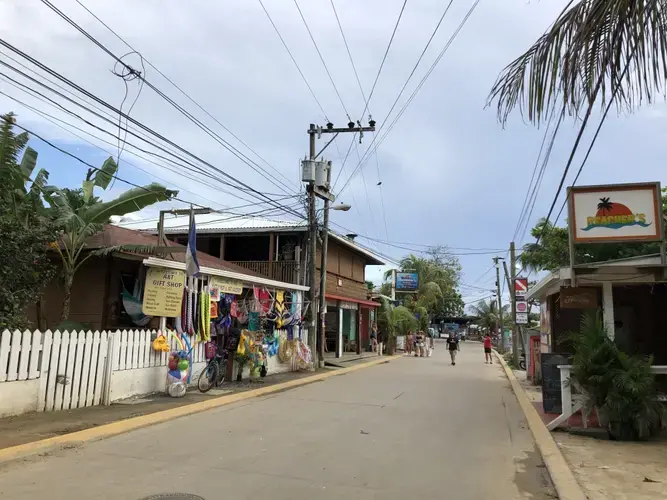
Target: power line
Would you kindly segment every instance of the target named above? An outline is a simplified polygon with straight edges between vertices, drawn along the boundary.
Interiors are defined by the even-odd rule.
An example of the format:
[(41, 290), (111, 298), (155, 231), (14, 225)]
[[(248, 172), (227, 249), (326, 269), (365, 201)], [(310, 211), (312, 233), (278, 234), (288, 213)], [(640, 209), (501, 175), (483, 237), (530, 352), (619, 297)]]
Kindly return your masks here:
[[(181, 106), (150, 82), (141, 74), (125, 63), (105, 46), (64, 13), (56, 7), (48, 0), (40, 0), (47, 6), (73, 27), (125, 68), (130, 74), (134, 75), (187, 118), (240, 160), (266, 179), (274, 181), (280, 188), (289, 192), (289, 187), (285, 185), (282, 181), (266, 171), (263, 167), (248, 157)], [(120, 115), (124, 116), (128, 119), (128, 115), (119, 110)]]
[[(94, 102), (87, 101), (77, 94), (65, 86), (42, 75), (19, 60), (11, 55), (0, 51), (0, 54), (9, 59), (34, 75), (53, 85), (75, 99), (77, 99), (85, 104), (86, 106), (91, 107), (113, 120), (117, 120), (115, 116), (107, 110), (101, 107)], [(135, 136), (149, 143), (151, 142), (146, 140), (147, 134), (134, 126), (132, 124), (126, 123), (126, 127), (128, 130), (131, 126), (135, 132)], [(13, 83), (9, 84), (15, 86), (19, 85), (43, 97), (36, 97), (41, 100), (48, 99), (42, 94), (38, 92), (34, 89), (12, 79)], [(7, 64), (0, 61), (0, 64), (2, 64), (27, 78), (29, 78), (26, 75), (10, 65)], [(36, 80), (32, 79), (30, 80), (53, 92), (51, 88)], [(50, 105), (54, 105), (62, 108), (61, 105), (50, 99)], [(170, 152), (175, 156), (179, 156), (173, 152), (173, 147)], [(155, 156), (161, 156), (150, 152), (146, 152)], [(84, 109), (89, 109), (84, 106), (78, 105)], [(70, 111), (64, 110), (70, 114), (72, 114)], [(172, 161), (168, 159), (164, 159), (167, 161)], [(25, 91), (23, 88), (19, 90)], [(105, 133), (109, 133), (106, 130)], [(184, 165), (183, 168), (187, 168)]]
[[(92, 123), (84, 119), (84, 118), (32, 88), (23, 84), (0, 72), (0, 77), (12, 86), (36, 99), (58, 108), (96, 129), (101, 131), (115, 139), (120, 140), (119, 136)], [(131, 154), (161, 168), (168, 170), (181, 176), (185, 175), (182, 169), (189, 171), (188, 167), (156, 153), (146, 150), (134, 144), (124, 140), (125, 144), (145, 153), (162, 159), (176, 166), (181, 168), (181, 170), (174, 170), (174, 168), (153, 161), (131, 150)], [(54, 120), (63, 123), (88, 135), (104, 143), (114, 146), (115, 145), (83, 129), (31, 106), (24, 102), (8, 94), (4, 93), (4, 95), (27, 108), (43, 116), (57, 126), (62, 127), (53, 121)], [(192, 172), (208, 176), (211, 180), (234, 187), (243, 191), (243, 189), (229, 183), (222, 181), (202, 170), (198, 170)], [(219, 191), (239, 198), (249, 202), (248, 199), (220, 188)], [(67, 132), (87, 142), (90, 142), (74, 133), (70, 131)], [(143, 169), (127, 161), (125, 162), (143, 171)], [(201, 180), (190, 177), (186, 177), (191, 180), (201, 182)], [(150, 144), (154, 145), (151, 141), (145, 141)], [(35, 95), (29, 94), (28, 91), (34, 93)], [(272, 196), (280, 196), (273, 193)], [(105, 119), (109, 123), (113, 122)], [(1, 60), (0, 64), (4, 64)]]
[(390, 38), (387, 47), (385, 51), (379, 68), (374, 81), (370, 92), (366, 100), (364, 109), (360, 116), (363, 117), (368, 109), (370, 102), (374, 92), (381, 73), (385, 63), (396, 33), (406, 6), (408, 0), (404, 0), (399, 15), (395, 24)]
[(527, 212), (527, 207), (530, 203), (529, 200), (531, 193), (531, 189), (533, 186), (533, 182), (538, 171), (538, 169), (548, 134), (552, 124), (555, 108), (554, 108), (547, 122), (546, 128), (534, 166), (533, 171), (522, 207), (520, 211), (520, 216), (516, 226), (512, 240), (516, 241), (519, 232), (519, 228), (522, 227), (524, 218)]
[[(617, 85), (606, 107), (602, 117), (589, 146), (576, 175), (572, 183), (572, 186), (576, 185), (582, 171), (587, 162), (596, 141), (613, 103), (615, 96), (621, 85)], [(554, 226), (556, 225), (568, 201), (567, 195), (554, 222)], [(622, 79), (624, 75), (621, 75), (618, 81)], [(625, 71), (627, 71), (627, 65)]]
[(527, 211), (522, 225), (523, 229), (520, 228), (520, 234), (519, 241), (523, 241), (530, 225), (531, 218), (538, 198), (539, 189), (540, 189), (548, 163), (549, 162), (558, 132), (564, 117), (565, 109), (563, 108), (555, 127), (545, 154), (539, 174), (532, 191), (530, 201), (530, 207)]
[(323, 115), (325, 119), (329, 122), (327, 115), (321, 103), (317, 97), (308, 81), (289, 48), (284, 39), (273, 20), (268, 11), (261, 0), (258, 0), (261, 6), (275, 31), (289, 55), (296, 68), (318, 106)]
[(293, 0), (295, 5), (312, 42), (323, 65), (328, 77), (343, 108), (349, 120), (352, 120), (342, 98), (319, 48), (310, 29), (297, 0)]
[[(223, 124), (204, 107), (187, 93), (171, 79), (141, 54), (122, 37), (98, 16), (79, 0), (76, 0), (77, 3), (117, 38), (131, 50), (141, 55), (143, 61), (159, 74), (185, 97), (228, 133), (241, 144), (249, 150), (270, 168), (278, 174), (283, 175), (279, 170), (264, 158), (254, 149), (246, 143)], [(288, 179), (285, 180), (296, 189), (297, 185)]]
[[(403, 14), (408, 0), (405, 0), (399, 13), (399, 15), (395, 24), (386, 49), (383, 56), (382, 60), (375, 78), (370, 92), (367, 99), (364, 96), (365, 106), (360, 116), (364, 116), (369, 107), (370, 102), (385, 63)], [(344, 160), (343, 165), (346, 162), (350, 152), (352, 144), (356, 138), (356, 133), (352, 136), (352, 141)], [(342, 170), (340, 171), (333, 184), (334, 189), (337, 186)], [(353, 176), (356, 170), (356, 168), (351, 175), (351, 178)], [(362, 98), (363, 96), (363, 89), (362, 91)], [(350, 54), (350, 60), (352, 60)], [(367, 151), (363, 154), (365, 155)], [(338, 19), (337, 14), (336, 17)], [(342, 27), (341, 32), (342, 34)]]
[[(29, 135), (37, 138), (49, 146), (66, 155), (74, 159), (93, 170), (100, 171), (100, 168), (95, 166), (76, 155), (58, 146), (31, 130), (18, 124), (14, 123), (12, 125), (28, 133)], [(130, 186), (150, 192), (150, 190), (145, 187), (132, 182), (113, 174), (113, 178)], [(164, 201), (176, 201), (201, 208), (210, 208), (197, 203), (173, 196)], [(248, 217), (265, 212), (268, 210), (275, 211), (275, 207), (270, 209), (263, 209), (256, 212), (236, 214), (232, 212), (222, 212), (241, 217)], [(229, 220), (233, 218), (221, 219), (222, 220)]]
[[(44, 71), (77, 90), (83, 94), (116, 113), (120, 113), (131, 122), (148, 132), (152, 135), (172, 146), (178, 150), (219, 173), (225, 177), (248, 189), (257, 195), (266, 198), (270, 203), (274, 203), (269, 197), (260, 192), (222, 170), (209, 163), (155, 131), (138, 121), (121, 112), (114, 107), (68, 79), (4, 40), (0, 39), (0, 44), (9, 49), (18, 55), (26, 59)], [(289, 211), (289, 212), (301, 217), (297, 212)]]
[[(114, 144), (84, 130), (72, 124), (31, 106), (12, 96), (1, 91), (0, 93), (38, 114), (51, 123), (63, 130), (96, 148), (110, 155), (110, 152), (82, 136), (73, 132), (63, 125), (66, 125), (109, 145), (114, 147)], [(198, 197), (199, 199), (207, 201), (214, 205), (218, 205), (223, 207), (226, 213), (233, 213), (226, 211), (255, 206), (267, 203), (263, 201), (252, 202), (242, 205), (230, 207), (202, 196), (201, 193), (196, 193), (165, 179), (158, 176), (125, 159), (126, 163), (154, 178), (163, 182), (174, 185), (181, 191), (188, 192)], [(142, 159), (159, 167), (165, 168), (175, 173), (181, 173), (162, 165), (154, 162), (134, 152), (128, 152)], [(282, 201), (294, 198), (301, 195), (291, 195), (277, 198), (274, 201)], [(186, 203), (195, 205), (195, 202), (183, 201)], [(275, 208), (270, 208), (271, 211), (275, 211)], [(290, 205), (291, 206), (298, 206), (298, 204)]]
[[(340, 193), (344, 190), (356, 174), (364, 165), (370, 157), (369, 152), (378, 138), (400, 98), (419, 65), (438, 30), (451, 5), (450, 1), (418, 59), (406, 81), (394, 102), (385, 120), (382, 124), (369, 145), (361, 160), (339, 192)], [(388, 129), (375, 147), (375, 151), (385, 139), (417, 94), (455, 39), (463, 27), (478, 5), (481, 0), (476, 0), (463, 19), (427, 72), (390, 125)]]
[(356, 80), (364, 102), (366, 101), (366, 99), (357, 69), (349, 46), (339, 17), (333, 0), (330, 0), (331, 5), (345, 46)]
[[(242, 191), (246, 191), (246, 189), (231, 183), (226, 182), (207, 172), (200, 167), (188, 161), (159, 145), (134, 132), (127, 129), (122, 129), (127, 131), (132, 135), (158, 149), (174, 156), (188, 165), (184, 165), (157, 153), (142, 148), (126, 141), (125, 142), (131, 146), (147, 154), (157, 157), (184, 169), (189, 170), (188, 164), (198, 173), (208, 177), (212, 180), (229, 186)], [(82, 121), (88, 125), (118, 140), (119, 136), (115, 135), (107, 130), (96, 125), (65, 107), (61, 104), (30, 87), (14, 79), (3, 73), (0, 73), (6, 79), (10, 80), (14, 86), (21, 87), (20, 90), (26, 89), (33, 93), (37, 94), (36, 98), (44, 101), (48, 101), (49, 104), (59, 108), (74, 117)], [(91, 110), (85, 106), (24, 73), (8, 64), (0, 60), (0, 64), (9, 68), (35, 83), (43, 87), (62, 98), (74, 104), (106, 122), (115, 126), (114, 121), (96, 112)], [(249, 200), (241, 196), (222, 189), (219, 190), (221, 191), (249, 202)]]

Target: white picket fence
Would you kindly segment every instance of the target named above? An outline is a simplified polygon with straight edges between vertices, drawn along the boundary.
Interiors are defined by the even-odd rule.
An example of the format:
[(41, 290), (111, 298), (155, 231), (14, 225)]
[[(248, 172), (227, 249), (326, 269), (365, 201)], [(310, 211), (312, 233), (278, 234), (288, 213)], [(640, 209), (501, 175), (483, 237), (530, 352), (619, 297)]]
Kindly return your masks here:
[[(29, 411), (50, 411), (67, 410), (109, 403), (122, 398), (164, 390), (168, 353), (157, 352), (152, 349), (151, 338), (156, 332), (151, 330), (66, 332), (13, 331), (4, 330), (0, 336), (0, 416), (20, 414)], [(199, 343), (193, 350), (193, 373), (205, 366), (204, 345)], [(177, 349), (176, 341), (172, 338), (172, 349)]]

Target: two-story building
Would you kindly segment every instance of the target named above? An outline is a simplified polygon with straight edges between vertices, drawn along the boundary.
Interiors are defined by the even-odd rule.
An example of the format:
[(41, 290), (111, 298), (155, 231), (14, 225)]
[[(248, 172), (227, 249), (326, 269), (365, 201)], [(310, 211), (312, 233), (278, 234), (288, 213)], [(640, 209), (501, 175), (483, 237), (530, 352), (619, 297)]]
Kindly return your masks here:
[[(275, 280), (307, 286), (307, 250), (308, 228), (306, 222), (270, 220), (258, 217), (231, 217), (217, 214), (196, 214), (197, 240), (197, 249), (215, 257)], [(327, 254), (327, 276), (325, 296), (327, 305), (326, 326), (326, 350), (339, 356), (344, 352), (361, 352), (367, 350), (370, 343), (369, 332), (375, 309), (379, 304), (369, 299), (369, 291), (365, 282), (365, 266), (385, 264), (374, 253), (355, 242), (353, 235), (343, 236), (330, 231)], [(164, 232), (167, 238), (178, 243), (187, 244), (189, 221), (188, 216), (166, 216)], [(153, 222), (126, 222), (125, 227), (157, 234), (157, 224)], [(321, 246), (318, 240), (316, 260), (317, 274), (316, 282), (319, 282)]]

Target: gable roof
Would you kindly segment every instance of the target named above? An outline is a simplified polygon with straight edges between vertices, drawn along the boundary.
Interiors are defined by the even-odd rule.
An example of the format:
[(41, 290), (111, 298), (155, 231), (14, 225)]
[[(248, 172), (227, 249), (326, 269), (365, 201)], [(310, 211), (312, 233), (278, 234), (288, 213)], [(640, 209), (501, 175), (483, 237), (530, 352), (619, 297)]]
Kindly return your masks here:
[[(105, 224), (103, 231), (94, 235), (86, 240), (86, 248), (90, 250), (108, 247), (127, 245), (158, 245), (158, 237), (154, 235), (109, 224)], [(264, 278), (262, 275), (197, 250), (197, 258), (201, 266), (243, 274), (252, 277)], [(170, 260), (185, 263), (185, 252), (181, 251), (163, 257), (166, 260)], [(168, 241), (168, 246), (182, 249), (186, 247), (174, 242)], [(124, 254), (141, 256), (145, 257), (145, 254), (123, 251), (118, 252)]]
[[(304, 232), (308, 231), (307, 221), (274, 220), (261, 217), (244, 217), (226, 216), (220, 213), (195, 214), (197, 234), (236, 234), (279, 232)], [(385, 261), (381, 259), (371, 250), (346, 237), (329, 230), (330, 237), (346, 247), (366, 257), (368, 265), (384, 265)], [(187, 235), (189, 226), (189, 215), (166, 217), (164, 222), (166, 234), (178, 234)], [(118, 224), (118, 227), (126, 228), (149, 234), (157, 234), (157, 222), (150, 221), (132, 221)]]
[[(274, 232), (289, 231), (307, 231), (307, 221), (278, 221), (260, 217), (234, 216), (216, 212), (208, 214), (196, 214), (195, 217), (197, 229), (197, 233), (234, 233), (263, 232), (270, 230)], [(189, 216), (184, 214), (179, 216), (164, 216), (165, 233), (172, 234), (187, 234), (189, 226)], [(117, 224), (121, 227), (141, 231), (157, 233), (157, 223), (154, 219), (144, 221), (130, 221)]]

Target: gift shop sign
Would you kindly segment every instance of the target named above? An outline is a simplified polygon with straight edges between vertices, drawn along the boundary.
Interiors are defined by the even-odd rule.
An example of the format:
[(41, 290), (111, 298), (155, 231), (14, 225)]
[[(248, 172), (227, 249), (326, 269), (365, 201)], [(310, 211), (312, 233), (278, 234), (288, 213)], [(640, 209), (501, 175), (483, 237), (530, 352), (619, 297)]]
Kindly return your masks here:
[(147, 269), (142, 308), (143, 313), (150, 316), (175, 317), (181, 315), (181, 309), (186, 275), (184, 271), (155, 267), (151, 267)]
[(209, 285), (213, 288), (217, 288), (219, 294), (226, 294), (241, 295), (243, 292), (243, 283), (236, 281), (223, 279), (216, 277), (212, 277)]
[(662, 237), (662, 229), (660, 187), (659, 183), (571, 187), (569, 191), (570, 212), (568, 221), (571, 236), (575, 244), (597, 242), (595, 243), (638, 241), (660, 241)]

